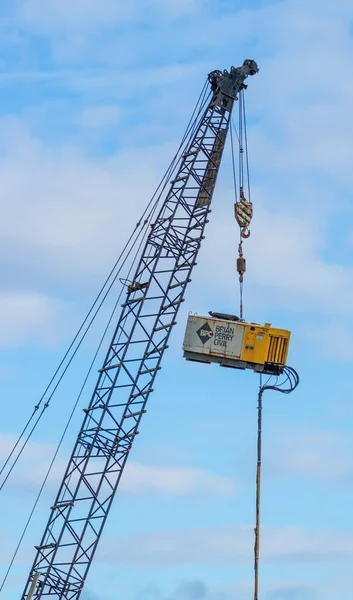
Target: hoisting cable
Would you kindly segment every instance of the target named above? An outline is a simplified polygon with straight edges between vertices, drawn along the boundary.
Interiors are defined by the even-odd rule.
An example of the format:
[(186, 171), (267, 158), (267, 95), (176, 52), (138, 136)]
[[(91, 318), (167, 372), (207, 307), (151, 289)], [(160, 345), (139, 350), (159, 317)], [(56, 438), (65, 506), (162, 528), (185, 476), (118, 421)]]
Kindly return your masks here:
[(234, 127), (231, 119), (230, 126), (230, 131), (231, 147), (232, 167), (233, 180), (234, 192), (235, 204), (238, 202), (237, 185), (236, 175), (235, 160), (234, 142), (233, 137), (233, 131)]
[[(253, 207), (250, 198), (250, 185), (249, 166), (247, 136), (245, 107), (245, 103), (243, 91), (239, 92), (239, 131), (238, 135), (232, 119), (230, 124), (232, 155), (232, 160), (233, 178), (235, 190), (235, 195), (234, 214), (239, 227), (239, 239), (238, 248), (237, 271), (239, 275), (240, 301), (240, 320), (244, 319), (243, 310), (243, 289), (244, 275), (246, 271), (246, 260), (243, 254), (243, 239), (247, 239), (250, 235), (249, 227), (253, 214)], [(233, 128), (236, 132), (239, 146), (238, 155), (239, 185), (239, 199), (237, 194), (235, 158), (233, 135)], [(245, 158), (247, 174), (247, 194), (249, 199), (247, 200), (244, 193), (244, 152)]]
[[(130, 236), (118, 258), (85, 318), (44, 391), (39, 401), (35, 406), (32, 413), (17, 439), (0, 471), (0, 475), (2, 475), (43, 402), (56, 379), (88, 320), (109, 282), (113, 278), (97, 309), (84, 332), (79, 340), (57, 382), (50, 394), (23, 444), (15, 458), (0, 487), (1, 491), (43, 415), (60, 383), (66, 373), (89, 330), (127, 260), (147, 224), (151, 221), (152, 215), (155, 211), (172, 174), (185, 151), (184, 145), (191, 139), (197, 128), (200, 116), (208, 101), (208, 82), (206, 81), (184, 134), (182, 140), (172, 161), (142, 215), (133, 232)], [(145, 218), (150, 207), (153, 206), (147, 218)], [(125, 252), (127, 253), (123, 261), (119, 266), (124, 256)], [(137, 237), (133, 239), (138, 230)]]
[(241, 92), (239, 92), (239, 119), (238, 128), (239, 134), (238, 132), (239, 152), (239, 183), (240, 189), (243, 189), (244, 183), (244, 158), (243, 135), (243, 111), (242, 107), (244, 98), (244, 94)]
[(299, 383), (299, 376), (293, 368), (289, 367), (283, 367), (283, 373), (284, 377), (280, 383), (277, 375), (274, 385), (269, 383), (273, 376), (270, 376), (265, 384), (262, 383), (262, 374), (260, 374), (260, 385), (258, 397), (257, 415), (258, 419), (257, 436), (257, 457), (256, 480), (256, 523), (254, 531), (255, 535), (254, 554), (254, 600), (259, 600), (258, 596), (259, 588), (259, 564), (260, 542), (260, 516), (261, 494), (261, 475), (262, 453), (262, 398), (265, 391), (270, 390), (276, 391), (284, 394), (288, 394), (295, 390)]
[[(122, 287), (107, 324), (89, 368), (73, 408), (53, 456), (43, 481), (24, 527), (24, 528), (11, 560), (0, 587), (0, 592), (1, 592), (6, 582), (18, 553), (27, 530), (29, 526), (49, 476), (65, 436), (83, 392), (96, 360), (113, 318), (120, 301), (123, 290), (123, 287)], [(147, 235), (147, 229), (145, 232), (141, 240), (127, 274), (127, 280), (138, 257), (143, 243)], [(157, 206), (156, 204), (150, 217), (152, 218)], [(202, 104), (197, 116), (199, 116), (204, 104)], [(184, 142), (185, 135), (183, 139)]]
[(245, 102), (245, 97), (242, 93), (243, 98), (242, 105), (243, 120), (244, 128), (244, 132), (245, 154), (246, 165), (247, 181), (247, 190), (248, 200), (251, 205), (251, 196), (250, 179), (249, 156), (248, 148), (247, 127), (246, 117)]

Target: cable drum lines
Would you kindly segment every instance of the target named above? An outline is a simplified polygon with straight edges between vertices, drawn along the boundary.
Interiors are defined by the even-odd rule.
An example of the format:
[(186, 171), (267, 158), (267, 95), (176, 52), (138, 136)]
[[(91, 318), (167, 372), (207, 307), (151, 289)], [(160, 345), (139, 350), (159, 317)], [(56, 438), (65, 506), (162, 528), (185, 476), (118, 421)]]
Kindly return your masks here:
[[(206, 81), (177, 151), (152, 197), (123, 248), (110, 272), (47, 385), (0, 469), (0, 493), (2, 492), (32, 437), (42, 421), (44, 416), (51, 404), (59, 387), (78, 353), (86, 337), (107, 299), (115, 291), (115, 284), (120, 281), (121, 287), (104, 331), (96, 349), (78, 395), (72, 406), (72, 409), (64, 428), (28, 517), (17, 545), (11, 558), (6, 572), (0, 584), (0, 591), (2, 591), (12, 568), (45, 486), (61, 447), (65, 436), (86, 386), (89, 377), (93, 369), (118, 307), (123, 293), (129, 285), (131, 274), (137, 263), (142, 248), (145, 243), (163, 197), (164, 192), (179, 164), (185, 151), (199, 126), (202, 115), (209, 100), (210, 94)], [(122, 277), (123, 269), (126, 273)]]

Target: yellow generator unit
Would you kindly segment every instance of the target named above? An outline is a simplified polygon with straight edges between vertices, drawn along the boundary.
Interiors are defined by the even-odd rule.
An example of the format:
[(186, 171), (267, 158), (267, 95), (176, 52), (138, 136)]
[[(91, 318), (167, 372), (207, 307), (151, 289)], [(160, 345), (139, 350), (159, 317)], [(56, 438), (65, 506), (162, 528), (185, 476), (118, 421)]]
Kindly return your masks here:
[(290, 337), (290, 331), (274, 328), (269, 324), (261, 325), (254, 323), (248, 323), (241, 321), (236, 316), (210, 312), (211, 317), (203, 317), (195, 315), (189, 315), (183, 344), (184, 356), (187, 360), (209, 363), (216, 362), (222, 366), (243, 369), (251, 369), (257, 372), (271, 374), (280, 374), (286, 364)]

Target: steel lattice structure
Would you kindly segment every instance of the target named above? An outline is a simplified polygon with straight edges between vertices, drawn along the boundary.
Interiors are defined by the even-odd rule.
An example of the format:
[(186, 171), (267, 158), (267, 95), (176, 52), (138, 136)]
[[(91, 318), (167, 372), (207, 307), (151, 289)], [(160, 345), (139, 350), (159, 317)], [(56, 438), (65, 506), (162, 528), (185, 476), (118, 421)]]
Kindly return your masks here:
[(36, 555), (22, 598), (27, 599), (36, 573), (41, 573), (35, 582), (34, 599), (50, 597), (71, 600), (79, 598), (111, 505), (148, 400), (172, 329), (203, 239), (211, 202), (234, 102), (248, 75), (252, 75), (258, 71), (255, 61), (246, 60), (241, 67), (222, 72), (216, 71), (210, 74), (212, 97), (182, 156), (162, 206), (149, 234), (120, 315), (117, 325), (82, 425), (40, 544), (36, 548)]

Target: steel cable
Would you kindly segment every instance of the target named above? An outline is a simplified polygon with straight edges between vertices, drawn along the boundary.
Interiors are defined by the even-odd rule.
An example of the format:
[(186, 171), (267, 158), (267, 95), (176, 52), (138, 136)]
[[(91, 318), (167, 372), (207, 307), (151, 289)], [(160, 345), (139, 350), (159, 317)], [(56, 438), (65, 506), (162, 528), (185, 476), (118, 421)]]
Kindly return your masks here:
[[(29, 440), (41, 419), (54, 394), (71, 364), (97, 315), (113, 286), (116, 280), (143, 231), (146, 224), (150, 219), (155, 210), (168, 183), (169, 179), (182, 155), (183, 150), (183, 146), (186, 140), (192, 137), (197, 127), (199, 117), (207, 101), (207, 82), (206, 82), (196, 104), (195, 108), (186, 128), (184, 135), (175, 155), (142, 215), (133, 232), (129, 238), (85, 318), (44, 391), (38, 403), (35, 407), (25, 426), (19, 436), (0, 471), (0, 475), (2, 475), (20, 443), (32, 421), (64, 364), (89, 318), (112, 277), (113, 277), (108, 289), (83, 334), (54, 387), (45, 405), (20, 450), (16, 456), (0, 487), (1, 492)], [(141, 229), (140, 228), (142, 221), (157, 195), (157, 198), (154, 204), (147, 220), (145, 220)], [(119, 265), (126, 251), (127, 253), (121, 265)], [(139, 230), (135, 240), (133, 241), (134, 235), (139, 228)], [(127, 251), (131, 242), (131, 248)], [(118, 266), (119, 270), (115, 272)]]
[[(122, 287), (90, 366), (70, 415), (49, 466), (32, 508), (12, 557), (10, 563), (0, 587), (1, 592), (10, 573), (19, 550), (43, 491), (63, 441), (87, 382), (116, 310), (120, 301), (123, 290)], [(174, 167), (179, 152), (189, 133), (189, 138), (193, 135), (196, 128), (198, 118), (203, 109), (206, 102), (205, 85), (203, 91), (200, 96), (201, 98), (200, 106), (194, 121), (190, 127), (191, 119), (177, 152), (161, 183), (164, 181), (164, 185), (157, 201), (150, 212), (148, 220), (145, 220), (144, 225), (140, 232), (145, 231), (141, 239), (134, 257), (130, 265), (127, 277), (129, 277), (134, 264), (137, 259), (143, 243), (147, 235), (146, 223), (151, 221), (158, 205), (158, 202), (167, 184), (169, 178)], [(138, 237), (131, 248), (119, 270), (115, 275), (100, 305), (78, 345), (55, 386), (50, 398), (45, 404), (37, 420), (32, 428), (12, 466), (1, 486), (0, 490), (2, 489), (19, 458), (45, 410), (49, 406), (49, 402), (61, 381), (84, 338), (96, 315), (111, 289), (136, 242)], [(33, 413), (26, 426), (21, 433), (21, 434), (1, 471), (1, 474), (13, 454), (30, 423), (33, 418)], [(34, 412), (35, 413), (38, 409), (55, 376), (53, 376)], [(74, 342), (73, 342), (57, 370), (55, 374), (57, 374)], [(88, 315), (85, 320), (79, 331), (81, 330), (89, 315)], [(110, 273), (109, 277), (113, 274), (114, 268)]]
[[(122, 286), (119, 294), (97, 348), (76, 400), (70, 415), (48, 468), (43, 481), (24, 527), (24, 528), (11, 560), (0, 587), (0, 592), (1, 592), (11, 571), (13, 565), (23, 540), (41, 496), (58, 454), (66, 434), (84, 390), (96, 360), (105, 338), (113, 318), (122, 296), (123, 288)], [(133, 266), (131, 266), (127, 275), (128, 277)], [(141, 243), (136, 253), (138, 255)]]

